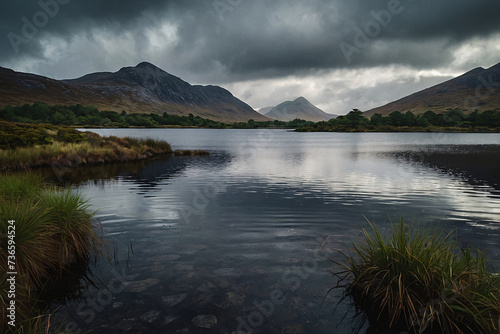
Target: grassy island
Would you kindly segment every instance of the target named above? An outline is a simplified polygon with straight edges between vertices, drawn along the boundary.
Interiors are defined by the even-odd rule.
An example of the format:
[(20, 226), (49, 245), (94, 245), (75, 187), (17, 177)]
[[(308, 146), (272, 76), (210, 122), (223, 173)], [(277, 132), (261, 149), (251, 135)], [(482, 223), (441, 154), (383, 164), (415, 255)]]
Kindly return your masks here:
[(51, 166), (60, 167), (64, 166), (75, 167), (81, 165), (91, 165), (112, 162), (121, 162), (145, 159), (156, 155), (173, 153), (172, 149), (168, 143), (160, 140), (111, 137), (102, 137), (94, 133), (88, 132), (83, 133), (67, 127), (44, 124), (40, 125), (21, 123), (16, 123), (0, 120), (0, 170), (19, 169), (27, 169), (45, 166)]
[[(28, 173), (21, 176), (8, 174), (0, 175), (0, 300), (2, 307), (0, 318), (0, 333), (38, 333), (48, 326), (49, 318), (43, 315), (47, 312), (47, 306), (42, 297), (58, 278), (74, 266), (86, 266), (101, 255), (103, 242), (92, 222), (93, 213), (89, 211), (87, 202), (69, 189), (63, 190), (45, 183), (40, 175)], [(15, 311), (7, 309), (14, 301)], [(15, 319), (15, 328), (10, 322)]]
[(371, 326), (371, 333), (500, 333), (500, 276), (491, 272), (484, 254), (472, 248), (462, 248), (452, 239), (454, 235), (428, 229), (408, 229), (402, 220), (399, 226), (393, 226), (393, 233), (384, 239), (374, 224), (370, 233), (364, 230), (366, 240), (353, 246), (352, 255), (346, 256), (348, 264), (340, 264), (345, 270), (337, 287), (345, 288), (344, 298), (352, 298), (356, 307), (362, 310)]

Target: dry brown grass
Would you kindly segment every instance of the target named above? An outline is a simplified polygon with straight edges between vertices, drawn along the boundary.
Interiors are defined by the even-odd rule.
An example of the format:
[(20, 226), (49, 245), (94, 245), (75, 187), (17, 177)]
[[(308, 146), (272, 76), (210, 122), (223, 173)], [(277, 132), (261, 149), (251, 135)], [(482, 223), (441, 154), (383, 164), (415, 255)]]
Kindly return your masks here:
[(19, 147), (15, 149), (0, 150), (0, 170), (19, 169), (28, 169), (45, 166), (58, 166), (74, 167), (82, 165), (92, 165), (111, 162), (122, 162), (138, 160), (149, 158), (155, 155), (172, 153), (172, 149), (168, 143), (163, 141), (148, 139), (123, 138), (113, 137), (102, 137), (93, 133), (87, 133), (87, 141), (78, 143), (65, 143), (57, 142), (47, 145), (37, 145), (30, 147)]

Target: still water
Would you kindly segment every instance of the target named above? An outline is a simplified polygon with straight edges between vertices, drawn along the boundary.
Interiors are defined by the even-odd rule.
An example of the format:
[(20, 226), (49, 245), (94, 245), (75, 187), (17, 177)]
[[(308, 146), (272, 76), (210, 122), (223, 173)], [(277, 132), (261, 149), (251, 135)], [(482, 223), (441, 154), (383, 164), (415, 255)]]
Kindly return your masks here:
[(104, 238), (108, 241), (110, 261), (104, 260), (94, 267), (93, 286), (83, 290), (80, 297), (60, 305), (54, 302), (57, 319), (66, 321), (61, 331), (103, 333), (258, 333), (352, 333), (357, 322), (352, 320), (353, 310), (345, 303), (338, 304), (341, 291), (329, 291), (337, 282), (332, 273), (341, 269), (325, 258), (342, 261), (339, 251), (344, 251), (362, 236), (361, 229), (368, 227), (367, 218), (387, 233), (390, 228), (390, 220), (398, 222), (401, 216), (410, 224), (440, 225), (447, 231), (456, 229), (459, 242), (479, 247), (486, 252), (497, 272), (500, 267), (500, 134), (376, 133), (295, 133), (284, 130), (110, 129), (93, 131), (103, 135), (128, 136), (168, 140), (174, 149), (206, 149), (212, 154), (207, 157), (172, 157), (134, 163), (69, 170), (52, 170), (52, 177), (61, 182), (71, 181), (79, 193), (89, 200), (101, 225)]

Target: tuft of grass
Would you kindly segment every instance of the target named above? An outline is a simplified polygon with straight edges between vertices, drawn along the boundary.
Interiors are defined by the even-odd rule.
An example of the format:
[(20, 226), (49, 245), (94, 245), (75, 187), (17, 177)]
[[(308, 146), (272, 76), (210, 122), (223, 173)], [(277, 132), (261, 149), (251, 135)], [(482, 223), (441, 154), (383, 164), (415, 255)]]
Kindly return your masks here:
[(167, 142), (162, 140), (146, 139), (140, 139), (140, 144), (151, 148), (158, 151), (167, 152), (172, 152), (172, 150), (171, 146)]
[(489, 264), (485, 256), (481, 251), (470, 248), (461, 249), (454, 239), (454, 232), (446, 234), (438, 229), (407, 227), (401, 218), (400, 225), (392, 225), (392, 233), (387, 237), (383, 237), (376, 225), (370, 223), (370, 231), (363, 229), (365, 238), (362, 243), (354, 244), (351, 255), (345, 255), (347, 263), (338, 263), (345, 271), (343, 278), (349, 282), (338, 287), (344, 287), (344, 298), (351, 297), (356, 307), (364, 311), (374, 333), (396, 333), (407, 331), (414, 333), (500, 333), (500, 277), (489, 270)]
[(29, 173), (24, 175), (13, 175), (15, 174), (7, 175), (0, 175), (0, 193), (3, 198), (18, 198), (22, 196), (29, 196), (27, 197), (39, 196), (43, 185), (43, 180), (39, 173)]
[(48, 208), (48, 214), (51, 218), (51, 226), (55, 232), (52, 237), (59, 246), (59, 253), (56, 257), (59, 268), (63, 268), (79, 261), (88, 261), (91, 255), (95, 256), (99, 255), (101, 243), (99, 238), (94, 231), (91, 222), (94, 212), (90, 212), (88, 201), (82, 199), (80, 195), (76, 194), (70, 188), (62, 191), (49, 190), (44, 194), (42, 202), (44, 206)]
[[(87, 264), (92, 260), (96, 261), (101, 254), (103, 243), (102, 239), (96, 232), (92, 222), (93, 212), (90, 212), (88, 203), (70, 189), (63, 190), (47, 185), (39, 174), (27, 173), (22, 175), (0, 174), (0, 299), (4, 313), (8, 302), (6, 281), (8, 246), (8, 220), (15, 220), (15, 268), (17, 272), (16, 281), (16, 302), (18, 313), (17, 322), (28, 328), (40, 328), (44, 322), (44, 317), (39, 316), (38, 298), (51, 281), (61, 276), (64, 270), (75, 264), (83, 263)], [(0, 330), (7, 329), (6, 318), (3, 313), (0, 322)]]

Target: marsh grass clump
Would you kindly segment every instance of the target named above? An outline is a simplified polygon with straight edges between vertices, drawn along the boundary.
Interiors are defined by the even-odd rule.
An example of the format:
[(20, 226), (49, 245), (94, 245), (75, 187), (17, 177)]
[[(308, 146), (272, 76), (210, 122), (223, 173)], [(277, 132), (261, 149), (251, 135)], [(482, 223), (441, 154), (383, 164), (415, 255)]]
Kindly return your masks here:
[[(88, 265), (92, 261), (96, 261), (102, 253), (103, 240), (97, 233), (92, 222), (93, 212), (90, 212), (88, 203), (70, 189), (62, 190), (45, 183), (40, 175), (33, 172), (21, 175), (0, 174), (0, 300), (5, 311), (8, 300), (6, 286), (1, 285), (6, 282), (8, 246), (8, 220), (15, 220), (15, 268), (17, 272), (16, 281), (16, 303), (18, 311), (18, 322), (30, 328), (40, 325), (44, 320), (38, 314), (38, 297), (51, 282), (58, 279), (70, 266), (80, 264)], [(0, 330), (6, 328), (7, 319), (3, 313), (0, 322)]]
[[(51, 140), (41, 140), (34, 138), (28, 125), (12, 123), (12, 127), (17, 128), (19, 133), (31, 134), (30, 140), (26, 140), (24, 144), (6, 144), (12, 142), (16, 143), (18, 135), (13, 132), (0, 132), (0, 143), (6, 143), (0, 146), (0, 170), (19, 169), (29, 169), (44, 166), (65, 167), (74, 167), (82, 165), (92, 165), (111, 162), (123, 162), (146, 159), (156, 155), (172, 153), (172, 148), (166, 141), (149, 139), (121, 138), (113, 136), (109, 137), (102, 137), (92, 132), (81, 133), (73, 129), (69, 130), (60, 127), (48, 126), (38, 126), (37, 132), (43, 132)], [(3, 121), (0, 125), (6, 123), (11, 123)]]
[(393, 225), (391, 234), (385, 238), (373, 223), (370, 231), (363, 230), (365, 238), (362, 243), (353, 244), (351, 255), (345, 255), (347, 261), (339, 264), (345, 270), (337, 287), (344, 288), (344, 298), (352, 298), (356, 307), (364, 312), (365, 320), (369, 320), (371, 333), (500, 333), (500, 277), (489, 270), (489, 264), (485, 256), (481, 251), (468, 247), (462, 249), (454, 238), (454, 233), (445, 234), (442, 230), (407, 227), (402, 219), (399, 225)]

